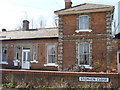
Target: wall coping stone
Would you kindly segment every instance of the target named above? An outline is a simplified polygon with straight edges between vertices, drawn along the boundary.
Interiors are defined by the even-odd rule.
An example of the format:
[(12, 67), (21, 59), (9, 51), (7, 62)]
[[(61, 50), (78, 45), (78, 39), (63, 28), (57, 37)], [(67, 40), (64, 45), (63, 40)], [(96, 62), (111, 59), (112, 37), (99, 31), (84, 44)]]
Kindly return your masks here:
[(67, 76), (88, 76), (91, 77), (89, 76), (94, 77), (119, 77), (120, 79), (120, 73), (104, 73), (90, 72), (70, 72), (56, 71), (47, 71), (33, 70), (18, 70), (4, 69), (0, 69), (0, 72), (7, 72), (16, 73), (20, 73), (33, 74), (31, 73), (35, 74), (34, 73), (48, 75), (60, 75), (64, 76), (62, 75)]

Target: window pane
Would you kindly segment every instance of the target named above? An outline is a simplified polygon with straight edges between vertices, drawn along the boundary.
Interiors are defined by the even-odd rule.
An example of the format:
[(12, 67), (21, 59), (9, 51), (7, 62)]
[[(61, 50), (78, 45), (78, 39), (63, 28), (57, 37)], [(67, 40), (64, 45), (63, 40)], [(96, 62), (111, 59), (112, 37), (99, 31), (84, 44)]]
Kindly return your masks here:
[(50, 55), (48, 55), (48, 63), (52, 63), (52, 56)]
[(90, 50), (89, 52), (90, 45), (88, 44), (80, 44), (79, 47), (79, 64), (85, 65), (89, 65), (89, 61), (90, 63), (89, 59), (90, 60), (89, 54), (90, 56)]
[(35, 46), (33, 46), (33, 60), (37, 60), (37, 47)]
[(82, 55), (80, 55), (80, 60), (79, 64), (82, 64), (83, 66), (84, 62), (84, 56)]
[(33, 60), (37, 60), (37, 55), (35, 51), (33, 55)]
[(23, 52), (23, 61), (26, 61), (26, 52)]
[(89, 55), (85, 54), (84, 57), (84, 65), (89, 65)]
[(84, 53), (87, 54), (89, 53), (89, 44), (84, 44)]
[(52, 63), (55, 63), (55, 55), (52, 55)]
[(49, 45), (48, 48), (48, 54), (55, 54), (55, 46), (53, 45)]
[(80, 16), (79, 21), (79, 25), (80, 23), (79, 28), (80, 29), (89, 29), (89, 17), (87, 16)]
[(56, 57), (55, 59), (56, 55), (55, 45), (50, 45), (47, 47), (48, 51), (47, 49), (48, 55), (48, 63), (55, 63)]
[(18, 59), (19, 55), (17, 51), (16, 54), (16, 59)]
[(48, 54), (51, 54), (51, 46), (48, 46)]
[(55, 47), (52, 47), (51, 50), (51, 52), (54, 56), (55, 52)]
[(2, 61), (5, 62), (7, 61), (7, 47), (2, 47)]
[(20, 46), (16, 46), (15, 49), (15, 59), (20, 59), (21, 55), (20, 57), (21, 50), (20, 52)]
[(6, 63), (7, 58), (5, 53), (4, 55), (3, 53), (2, 58), (3, 63), (5, 61)]
[(28, 53), (27, 61), (30, 61), (30, 52), (26, 52)]
[(83, 53), (83, 46), (85, 45), (81, 44), (79, 46), (79, 54), (82, 55)]

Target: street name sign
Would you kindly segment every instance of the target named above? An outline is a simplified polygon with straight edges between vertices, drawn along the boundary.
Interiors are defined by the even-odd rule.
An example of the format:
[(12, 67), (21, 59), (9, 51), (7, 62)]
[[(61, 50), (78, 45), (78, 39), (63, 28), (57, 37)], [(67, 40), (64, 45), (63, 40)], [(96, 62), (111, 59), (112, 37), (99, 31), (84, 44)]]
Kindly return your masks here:
[(105, 77), (79, 77), (79, 81), (88, 82), (109, 82), (109, 78)]

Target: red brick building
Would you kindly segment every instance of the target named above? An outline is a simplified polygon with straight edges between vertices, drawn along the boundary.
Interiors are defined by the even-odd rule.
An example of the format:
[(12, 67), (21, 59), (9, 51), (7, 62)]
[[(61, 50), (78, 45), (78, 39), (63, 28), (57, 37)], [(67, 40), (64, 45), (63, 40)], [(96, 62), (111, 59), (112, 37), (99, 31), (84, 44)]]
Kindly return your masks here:
[[(112, 44), (114, 40), (112, 38), (112, 34), (111, 25), (113, 17), (114, 8), (113, 6), (105, 5), (91, 4), (87, 3), (72, 7), (72, 3), (71, 0), (65, 0), (65, 9), (62, 9), (54, 12), (59, 16), (59, 37), (58, 54), (59, 70), (67, 70), (74, 71), (80, 68), (84, 68), (91, 71), (91, 69), (94, 69), (94, 71), (105, 71), (109, 70), (118, 72), (117, 71), (118, 67), (117, 58), (112, 59)], [(116, 52), (114, 56), (113, 57), (115, 57), (118, 49), (118, 47), (115, 52)], [(114, 65), (113, 63), (114, 61)]]
[(50, 70), (57, 70), (57, 57), (58, 39), (58, 30), (57, 28), (45, 29), (29, 29), (29, 21), (25, 20), (23, 22), (23, 30), (13, 31), (4, 31), (0, 33), (1, 38), (2, 42), (2, 57), (1, 64), (2, 64), (4, 68), (12, 68), (33, 69)]
[(72, 3), (71, 0), (65, 0), (65, 9), (62, 9), (54, 12), (57, 14), (59, 18), (59, 29), (53, 29), (33, 30), (29, 29), (29, 23), (28, 21), (24, 21), (23, 27), (23, 31), (5, 31), (0, 33), (2, 44), (2, 56), (6, 57), (3, 61), (7, 60), (5, 61), (7, 62), (3, 62), (0, 64), (7, 64), (7, 68), (11, 68), (15, 66), (15, 67), (25, 69), (34, 69), (49, 70), (70, 71), (100, 71), (105, 72), (109, 71), (116, 72), (120, 72), (120, 54), (119, 49), (120, 51), (120, 47), (119, 39), (113, 39), (112, 36), (111, 23), (112, 23), (114, 8), (115, 7), (107, 5), (91, 4), (87, 4), (89, 3), (82, 4), (72, 7)]

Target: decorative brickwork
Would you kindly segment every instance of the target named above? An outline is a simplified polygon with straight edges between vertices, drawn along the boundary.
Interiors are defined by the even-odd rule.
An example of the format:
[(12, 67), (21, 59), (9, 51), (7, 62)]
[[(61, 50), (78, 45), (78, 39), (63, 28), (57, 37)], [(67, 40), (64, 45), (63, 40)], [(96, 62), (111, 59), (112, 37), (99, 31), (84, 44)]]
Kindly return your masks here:
[(112, 43), (112, 31), (111, 26), (112, 28), (111, 24), (112, 26), (112, 13), (110, 12), (106, 12), (106, 25), (107, 39), (107, 68), (111, 68), (112, 66), (111, 67), (112, 60), (111, 62), (111, 57)]
[(59, 16), (59, 33), (58, 46), (58, 66), (59, 64), (58, 69), (60, 71), (64, 70), (63, 69), (63, 20), (62, 16)]

